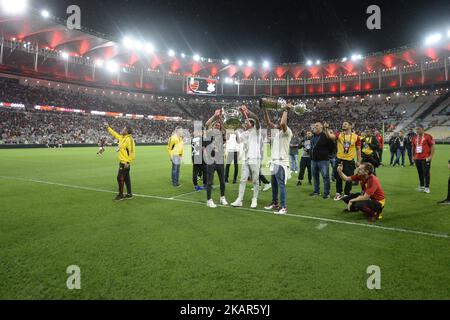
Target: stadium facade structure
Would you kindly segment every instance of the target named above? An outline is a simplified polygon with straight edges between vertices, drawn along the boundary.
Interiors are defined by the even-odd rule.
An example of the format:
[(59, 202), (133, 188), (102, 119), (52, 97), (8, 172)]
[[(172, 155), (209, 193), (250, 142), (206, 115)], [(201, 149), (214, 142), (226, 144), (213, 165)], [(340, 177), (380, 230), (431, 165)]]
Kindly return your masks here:
[[(450, 38), (446, 37), (440, 44), (432, 47), (413, 45), (367, 55), (356, 61), (339, 59), (323, 61), (318, 65), (307, 65), (303, 63), (278, 64), (266, 69), (259, 65), (251, 67), (231, 62), (225, 65), (221, 60), (202, 58), (196, 60), (192, 57), (169, 56), (166, 52), (147, 53), (142, 50), (131, 50), (123, 46), (120, 41), (88, 29), (74, 30), (67, 29), (63, 20), (54, 17), (42, 18), (37, 10), (22, 17), (0, 17), (0, 72), (24, 76), (119, 90), (137, 91), (142, 93), (181, 94), (186, 92), (187, 78), (191, 76), (218, 79), (217, 95), (222, 96), (254, 96), (267, 95), (300, 97), (326, 95), (345, 95), (390, 90), (407, 90), (426, 86), (447, 85), (449, 81), (450, 49)], [(98, 61), (114, 61), (118, 68), (114, 73), (98, 65)]]

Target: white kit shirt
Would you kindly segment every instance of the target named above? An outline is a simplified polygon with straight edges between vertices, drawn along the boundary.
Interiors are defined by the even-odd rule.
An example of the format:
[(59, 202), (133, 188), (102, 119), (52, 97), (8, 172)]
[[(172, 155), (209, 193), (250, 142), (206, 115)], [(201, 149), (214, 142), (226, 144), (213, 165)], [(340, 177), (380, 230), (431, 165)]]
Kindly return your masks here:
[(238, 148), (237, 137), (235, 133), (231, 133), (233, 134), (230, 134), (226, 142), (226, 148), (227, 152), (237, 152), (238, 150)]
[(261, 159), (261, 155), (260, 144), (261, 142), (260, 131), (255, 128), (245, 131), (240, 135), (243, 145), (244, 161), (257, 161)]
[(289, 167), (289, 152), (290, 144), (293, 134), (290, 128), (288, 127), (286, 132), (283, 132), (283, 130), (272, 130), (272, 133), (274, 133), (272, 140), (272, 163), (275, 164), (287, 167)]

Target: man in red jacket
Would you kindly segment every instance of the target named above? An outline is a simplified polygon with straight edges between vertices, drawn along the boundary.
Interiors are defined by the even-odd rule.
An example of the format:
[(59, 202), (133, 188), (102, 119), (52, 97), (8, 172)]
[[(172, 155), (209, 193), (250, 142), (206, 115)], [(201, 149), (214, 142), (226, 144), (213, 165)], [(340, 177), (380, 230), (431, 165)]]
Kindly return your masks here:
[(362, 192), (344, 196), (342, 199), (347, 205), (345, 212), (354, 212), (361, 211), (368, 215), (369, 221), (373, 222), (382, 219), (382, 213), (385, 206), (385, 194), (378, 179), (374, 174), (374, 168), (372, 164), (368, 163), (362, 163), (357, 170), (357, 174), (350, 176), (346, 176), (343, 172), (343, 166), (342, 164), (338, 166), (337, 171), (342, 180), (350, 182), (359, 182), (362, 188)]
[(419, 177), (420, 186), (418, 191), (427, 193), (428, 195), (430, 192), (430, 176), (431, 164), (435, 151), (435, 142), (432, 136), (424, 132), (424, 128), (421, 124), (416, 128), (417, 134), (412, 140), (412, 148), (413, 156), (417, 169)]

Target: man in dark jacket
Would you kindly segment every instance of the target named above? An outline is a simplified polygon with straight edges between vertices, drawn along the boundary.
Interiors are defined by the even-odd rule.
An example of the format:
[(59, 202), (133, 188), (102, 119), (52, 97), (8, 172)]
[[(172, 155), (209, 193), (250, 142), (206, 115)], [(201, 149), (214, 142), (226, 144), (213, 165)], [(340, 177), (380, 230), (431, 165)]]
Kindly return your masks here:
[(304, 137), (303, 136), (299, 146), (302, 150), (303, 148), (302, 156), (300, 162), (300, 169), (299, 173), (297, 186), (301, 186), (305, 175), (305, 171), (307, 170), (308, 176), (308, 182), (310, 185), (312, 181), (311, 160), (311, 139), (313, 135), (311, 131), (308, 131)]
[(400, 147), (400, 138), (398, 134), (399, 133), (394, 133), (392, 137), (390, 138), (389, 143), (391, 156), (390, 165), (392, 166), (394, 165), (394, 161), (397, 155), (397, 153)]
[(411, 129), (410, 127), (409, 132), (406, 137), (406, 149), (410, 165), (410, 166), (414, 166), (412, 147), (412, 142), (416, 134), (415, 133), (412, 127)]
[(330, 198), (330, 175), (329, 170), (330, 162), (329, 158), (333, 150), (334, 145), (332, 140), (328, 138), (324, 132), (324, 128), (322, 123), (319, 122), (314, 125), (314, 134), (311, 140), (311, 161), (313, 180), (314, 191), (311, 196), (320, 196), (320, 175), (322, 176), (324, 184), (324, 191), (323, 198), (326, 199)]

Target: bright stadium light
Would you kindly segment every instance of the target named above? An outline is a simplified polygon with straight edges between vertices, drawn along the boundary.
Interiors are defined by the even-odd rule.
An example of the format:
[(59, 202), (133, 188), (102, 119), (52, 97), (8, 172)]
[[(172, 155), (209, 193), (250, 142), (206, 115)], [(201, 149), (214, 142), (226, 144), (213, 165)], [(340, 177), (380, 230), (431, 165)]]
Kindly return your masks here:
[(175, 51), (171, 49), (168, 51), (168, 55), (171, 57), (174, 57), (175, 55)]
[(447, 32), (447, 37), (450, 38), (450, 28)]
[(436, 34), (432, 34), (427, 37), (426, 36), (425, 43), (427, 45), (432, 45), (436, 44), (441, 41), (442, 37), (442, 34), (438, 33), (434, 33)]
[(270, 68), (270, 63), (268, 61), (264, 61), (263, 63), (263, 67), (266, 69)]
[(61, 56), (64, 60), (68, 60), (69, 56), (70, 55), (66, 52), (62, 52), (61, 55)]
[(362, 59), (362, 55), (360, 54), (354, 54), (351, 56), (351, 60), (353, 61), (357, 61)]
[(193, 58), (195, 61), (199, 61), (200, 59), (200, 55), (199, 54), (195, 54), (193, 57)]
[(95, 62), (95, 66), (100, 67), (102, 67), (104, 65), (104, 61), (101, 59), (97, 59)]
[(223, 59), (222, 62), (224, 65), (228, 65), (229, 64), (229, 60), (227, 59)]
[(321, 63), (321, 61), (320, 60), (316, 60), (316, 65), (320, 65)]
[(306, 66), (307, 64), (307, 66), (311, 66), (313, 63), (311, 60), (307, 60)]
[(108, 61), (106, 65), (107, 70), (112, 73), (117, 72), (119, 67), (117, 63), (113, 61)]
[(48, 18), (50, 15), (49, 11), (47, 10), (42, 10), (41, 12), (41, 16), (44, 18)]
[(349, 58), (345, 57), (342, 59), (342, 62), (346, 62), (348, 59)]
[(154, 46), (150, 43), (146, 43), (144, 47), (146, 52), (149, 53), (153, 53), (154, 51)]
[(144, 46), (141, 41), (137, 40), (135, 40), (134, 43), (135, 48), (138, 50), (142, 50), (144, 47)]
[(243, 65), (243, 61), (241, 60), (239, 60), (238, 63), (239, 66), (242, 66)]
[(253, 61), (249, 60), (247, 63), (248, 68), (249, 67), (252, 67), (253, 65)]
[(1, 4), (2, 10), (3, 11), (7, 14), (12, 15), (18, 15), (24, 13), (28, 5), (28, 1), (26, 0), (13, 0), (15, 1), (7, 0), (1, 0)]
[(125, 37), (122, 42), (125, 47), (129, 49), (131, 49), (133, 46), (133, 40), (131, 38), (127, 37)]

